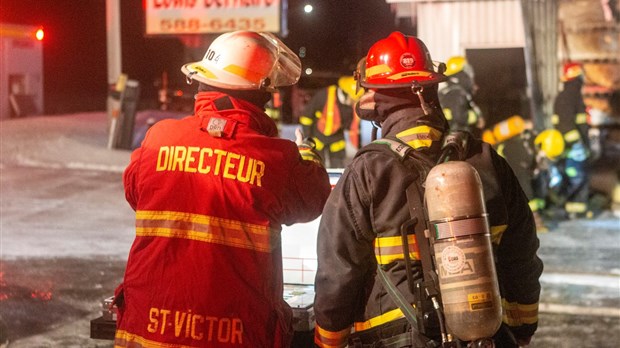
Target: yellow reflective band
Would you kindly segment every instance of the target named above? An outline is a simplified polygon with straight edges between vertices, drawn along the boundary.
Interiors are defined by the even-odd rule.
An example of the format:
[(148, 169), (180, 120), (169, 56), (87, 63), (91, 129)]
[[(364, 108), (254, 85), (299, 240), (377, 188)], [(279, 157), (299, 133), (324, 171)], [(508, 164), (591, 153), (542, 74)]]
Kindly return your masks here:
[(115, 336), (115, 347), (127, 347), (129, 346), (139, 348), (144, 347), (163, 348), (167, 348), (171, 346), (168, 344), (162, 343), (144, 338), (135, 334), (130, 333), (124, 330), (117, 330)]
[(388, 79), (393, 80), (399, 80), (404, 78), (413, 77), (430, 77), (432, 73), (425, 71), (405, 71), (400, 73), (389, 76)]
[(586, 124), (587, 122), (587, 114), (585, 113), (578, 113), (576, 116), (575, 123), (578, 124)]
[(503, 234), (507, 228), (507, 225), (501, 225), (497, 226), (492, 226), (490, 227), (491, 239), (492, 243), (496, 245), (499, 245)]
[(445, 117), (447, 121), (451, 121), (453, 118), (452, 114), (451, 109), (447, 108), (444, 108), (443, 111)]
[(578, 131), (579, 130), (574, 129), (570, 131), (565, 133), (564, 136), (565, 141), (570, 143), (573, 142), (574, 142), (580, 139), (580, 135)]
[(528, 202), (528, 204), (532, 212), (533, 212), (544, 209), (546, 205), (546, 203), (544, 199), (538, 198), (534, 198)]
[(326, 136), (332, 135), (334, 131), (334, 109), (336, 102), (335, 103), (336, 95), (336, 86), (329, 86), (327, 93), (327, 99), (326, 103), (327, 107), (325, 115), (322, 115), (326, 118), (325, 123), (325, 128), (323, 132)]
[(468, 113), (468, 123), (469, 125), (473, 125), (477, 123), (478, 119), (478, 115), (472, 110), (469, 110)]
[(304, 149), (300, 148), (299, 151), (301, 156), (303, 160), (312, 161), (322, 165), (321, 159), (317, 155), (315, 152), (309, 149)]
[[(253, 224), (205, 215), (166, 211), (149, 211), (137, 210), (136, 215), (136, 235), (140, 237), (154, 237), (179, 238), (254, 250), (264, 252), (272, 252), (272, 238), (279, 238), (279, 234), (271, 232), (268, 226)], [(273, 241), (275, 245), (279, 245), (278, 241)]]
[[(375, 248), (382, 248), (387, 247), (402, 246), (402, 237), (400, 236), (392, 236), (388, 237), (381, 237), (375, 238), (374, 243)], [(415, 244), (416, 238), (415, 240), (415, 235), (408, 235), (408, 240), (409, 244)]]
[(505, 148), (505, 144), (502, 143), (497, 146), (496, 152), (501, 156), (505, 158), (504, 150)]
[[(402, 242), (402, 238), (399, 236), (393, 236), (389, 237), (380, 237), (375, 239), (374, 244), (376, 260), (381, 265), (386, 265), (396, 260), (400, 260), (404, 259), (404, 252)], [(415, 235), (408, 235), (409, 257), (413, 260), (419, 260), (419, 255)]]
[(508, 325), (514, 327), (519, 326), (525, 324), (535, 324), (538, 320), (538, 303), (530, 304), (520, 304), (516, 302), (508, 302), (504, 299), (502, 299), (502, 306), (504, 309), (503, 321)]
[(383, 64), (381, 65), (377, 65), (373, 67), (367, 68), (365, 74), (367, 78), (369, 78), (379, 74), (390, 73), (391, 73), (392, 69), (387, 65)]
[(301, 124), (305, 126), (311, 126), (314, 122), (312, 118), (305, 116), (300, 116), (299, 120), (300, 124)]
[(587, 204), (582, 202), (566, 202), (565, 205), (565, 209), (567, 213), (583, 213), (587, 211)]
[(315, 143), (315, 149), (318, 151), (322, 151), (325, 146), (326, 145), (317, 138), (315, 136), (313, 139)]
[(315, 342), (319, 347), (326, 348), (342, 348), (346, 347), (351, 330), (352, 329), (348, 328), (338, 331), (329, 331), (322, 328), (317, 324), (315, 327)]
[(346, 142), (343, 140), (339, 140), (341, 141), (337, 141), (331, 144), (330, 144), (329, 148), (330, 152), (334, 153), (337, 152), (344, 150), (346, 146)]
[(559, 115), (555, 114), (554, 113), (551, 117), (551, 124), (555, 126), (557, 126), (559, 123)]
[(437, 141), (441, 139), (442, 133), (438, 130), (428, 126), (419, 126), (417, 127), (413, 127), (396, 134), (396, 137), (407, 144), (412, 148), (417, 149), (423, 147), (430, 147), (433, 141)]
[(378, 316), (372, 318), (364, 322), (356, 322), (354, 325), (356, 331), (363, 331), (392, 321), (400, 318), (405, 317), (404, 316), (400, 308), (396, 308), (396, 309), (389, 311)]
[(579, 173), (577, 169), (578, 168), (573, 167), (566, 167), (565, 169), (566, 175), (570, 178), (578, 177)]
[(234, 64), (230, 64), (222, 69), (232, 74), (243, 78), (253, 83), (258, 84), (263, 76), (263, 74), (245, 68)]

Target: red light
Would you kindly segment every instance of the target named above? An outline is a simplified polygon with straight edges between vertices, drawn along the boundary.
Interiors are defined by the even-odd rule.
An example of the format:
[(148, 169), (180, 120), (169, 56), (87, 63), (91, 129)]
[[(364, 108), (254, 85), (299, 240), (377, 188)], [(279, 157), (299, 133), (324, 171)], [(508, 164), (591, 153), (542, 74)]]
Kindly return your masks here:
[(40, 28), (36, 31), (35, 36), (38, 41), (42, 41), (44, 37), (44, 30), (41, 28)]

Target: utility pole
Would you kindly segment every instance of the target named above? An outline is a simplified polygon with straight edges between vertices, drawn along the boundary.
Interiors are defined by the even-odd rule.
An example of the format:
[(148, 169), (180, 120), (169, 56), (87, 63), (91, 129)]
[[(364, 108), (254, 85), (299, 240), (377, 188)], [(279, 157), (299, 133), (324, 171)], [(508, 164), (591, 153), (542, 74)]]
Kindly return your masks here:
[[(121, 51), (121, 38), (120, 15), (120, 0), (106, 0), (106, 27), (107, 49), (107, 67), (109, 92), (121, 92), (124, 87), (120, 78), (122, 70)], [(111, 121), (110, 130), (110, 139), (108, 143), (108, 148), (112, 148), (112, 141), (113, 135), (120, 112), (121, 106), (120, 98), (115, 98), (113, 93), (108, 93), (107, 104), (107, 109), (108, 117)], [(113, 84), (116, 87), (112, 88)]]

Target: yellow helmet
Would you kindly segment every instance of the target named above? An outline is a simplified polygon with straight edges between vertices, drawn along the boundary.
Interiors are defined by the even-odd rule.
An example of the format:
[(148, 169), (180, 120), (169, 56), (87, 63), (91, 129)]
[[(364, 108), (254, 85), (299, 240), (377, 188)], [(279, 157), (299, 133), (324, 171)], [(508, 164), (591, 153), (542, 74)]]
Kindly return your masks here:
[(338, 81), (338, 87), (342, 90), (348, 95), (355, 101), (356, 101), (361, 97), (363, 93), (363, 89), (360, 88), (358, 92), (357, 87), (357, 82), (353, 76), (341, 76)]
[(462, 71), (465, 67), (467, 63), (467, 59), (465, 57), (461, 56), (452, 56), (454, 57), (450, 57), (446, 63), (446, 68), (445, 75), (450, 76)]
[(550, 159), (554, 159), (561, 155), (564, 151), (565, 143), (562, 134), (558, 130), (554, 129), (547, 129), (540, 133), (535, 139), (534, 143), (545, 153), (546, 157)]

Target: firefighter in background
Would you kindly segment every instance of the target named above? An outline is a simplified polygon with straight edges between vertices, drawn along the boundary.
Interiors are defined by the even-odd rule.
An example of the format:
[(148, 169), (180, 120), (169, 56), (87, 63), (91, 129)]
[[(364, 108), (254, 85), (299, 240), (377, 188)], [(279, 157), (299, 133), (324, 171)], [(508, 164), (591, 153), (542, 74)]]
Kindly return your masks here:
[(558, 169), (558, 164), (564, 151), (564, 140), (562, 135), (557, 129), (546, 129), (538, 134), (534, 140), (534, 145), (536, 149), (536, 166), (534, 169), (534, 192), (538, 193), (537, 197), (530, 202), (530, 206), (533, 211), (543, 211), (545, 216), (554, 219), (556, 218), (552, 209), (557, 199), (557, 193), (560, 189), (562, 184), (562, 177)]
[[(320, 347), (415, 347), (412, 342), (412, 329), (423, 332), (426, 339), (441, 342), (429, 299), (411, 292), (408, 279), (423, 287), (423, 272), (420, 259), (431, 256), (419, 252), (428, 239), (418, 240), (415, 235), (425, 229), (424, 218), (418, 219), (414, 232), (400, 228), (413, 219), (408, 204), (415, 204), (417, 213), (423, 210), (424, 177), (440, 158), (444, 135), (450, 131), (437, 97), (438, 84), (446, 77), (435, 69), (425, 44), (417, 38), (395, 32), (372, 46), (358, 68), (359, 83), (366, 91), (355, 106), (360, 118), (380, 125), (382, 138), (360, 149), (345, 170), (328, 199), (321, 218), (317, 240), (318, 266), (315, 282), (315, 343)], [(463, 149), (461, 155), (477, 169), (483, 182), (504, 312), (504, 324), (496, 336), (498, 344), (516, 343), (509, 336), (514, 335), (520, 345), (526, 345), (536, 330), (542, 263), (536, 254), (539, 243), (526, 197), (508, 164), (488, 145), (470, 136), (468, 150)], [(379, 266), (405, 299), (402, 303), (415, 304), (421, 315), (418, 321), (423, 327), (412, 328), (377, 274)], [(418, 193), (409, 198), (407, 193), (412, 186)], [(410, 264), (405, 261), (405, 245), (409, 250)]]
[(276, 123), (265, 114), (264, 106), (277, 88), (294, 84), (300, 77), (301, 63), (298, 57), (272, 34), (247, 31), (237, 31), (219, 35), (210, 45), (202, 61), (185, 64), (181, 69), (189, 82), (199, 82), (194, 115), (181, 119), (165, 119), (153, 125), (139, 149), (134, 151), (123, 177), (126, 199), (136, 212), (136, 236), (130, 251), (123, 282), (114, 293), (118, 314), (115, 347), (288, 347), (293, 337), (292, 311), (283, 298), (282, 257), (280, 242), (281, 226), (310, 221), (318, 217), (330, 191), (329, 179), (319, 157), (297, 131), (297, 143), (277, 137)]
[(475, 84), (473, 69), (464, 56), (454, 56), (449, 58), (446, 64), (446, 70), (445, 75), (448, 76), (448, 80), (440, 85), (439, 94), (439, 98), (444, 114), (450, 125), (450, 129), (454, 131), (468, 131), (477, 138), (481, 137), (482, 130), (485, 126), (485, 121), (478, 106), (472, 101), (477, 88)]
[(559, 132), (552, 129), (546, 130), (537, 135), (530, 120), (526, 120), (517, 114), (495, 125), (492, 132), (495, 150), (509, 163), (529, 201), (529, 206), (533, 213), (538, 232), (547, 232), (548, 228), (543, 219), (549, 196), (550, 174), (551, 167), (563, 150), (563, 141)]
[(514, 115), (493, 126), (493, 134), (495, 142), (495, 148), (498, 154), (505, 158), (512, 168), (525, 194), (530, 200), (534, 198), (532, 186), (533, 172), (536, 158), (534, 146), (534, 135), (531, 120), (524, 120), (520, 115)]
[(566, 181), (562, 195), (565, 200), (564, 208), (569, 217), (583, 217), (588, 216), (589, 182), (589, 177), (586, 166), (590, 153), (588, 134), (589, 126), (587, 122), (586, 109), (581, 91), (584, 81), (583, 67), (579, 63), (569, 62), (564, 64), (562, 77), (563, 87), (555, 99), (552, 120), (553, 126), (563, 134), (565, 145), (565, 150), (560, 168)]
[(338, 83), (324, 88), (316, 92), (304, 108), (299, 120), (303, 128), (303, 133), (313, 138), (316, 144), (316, 150), (320, 152), (325, 160), (328, 167), (335, 168), (343, 168), (346, 155), (346, 148), (345, 131), (351, 127), (354, 119), (353, 103), (358, 98), (361, 93), (357, 93), (352, 82), (353, 76), (343, 76), (339, 78)]

